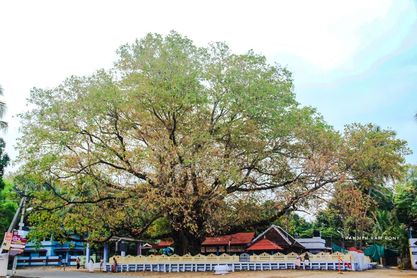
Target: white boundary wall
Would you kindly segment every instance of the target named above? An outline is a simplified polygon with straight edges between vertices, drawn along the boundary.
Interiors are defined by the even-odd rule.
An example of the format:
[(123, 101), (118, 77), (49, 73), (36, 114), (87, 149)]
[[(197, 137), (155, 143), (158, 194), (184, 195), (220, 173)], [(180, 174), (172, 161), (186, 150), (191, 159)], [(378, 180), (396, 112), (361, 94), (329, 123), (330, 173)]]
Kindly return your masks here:
[[(158, 272), (200, 272), (215, 271), (215, 267), (219, 265), (227, 266), (232, 271), (256, 271), (279, 270), (295, 269), (295, 262), (242, 262), (208, 263), (180, 262), (178, 263), (150, 263), (128, 264), (121, 264), (117, 266), (117, 272), (137, 272), (141, 271)], [(329, 262), (317, 262), (311, 261), (308, 267), (301, 263), (301, 269), (312, 270), (343, 270), (341, 271), (353, 270), (352, 265), (348, 263), (341, 263), (337, 261)], [(106, 271), (110, 272), (112, 268), (112, 264), (106, 264)]]

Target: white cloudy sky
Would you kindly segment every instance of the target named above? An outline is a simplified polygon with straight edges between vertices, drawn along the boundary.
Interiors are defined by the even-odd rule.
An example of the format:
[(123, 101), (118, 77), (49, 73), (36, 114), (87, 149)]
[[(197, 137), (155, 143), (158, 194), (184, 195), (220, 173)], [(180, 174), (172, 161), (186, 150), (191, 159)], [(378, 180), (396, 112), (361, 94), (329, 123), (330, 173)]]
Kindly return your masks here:
[[(398, 136), (409, 141), (411, 146), (417, 153), (417, 123), (412, 119), (417, 110), (417, 20), (416, 2), (399, 0), (335, 1), (217, 1), (132, 1), (124, 0), (44, 1), (2, 0), (0, 4), (0, 83), (3, 87), (8, 108), (8, 112), (5, 118), (9, 123), (9, 129), (3, 136), (6, 141), (8, 153), (15, 157), (16, 153), (13, 147), (18, 134), (19, 123), (15, 115), (26, 109), (26, 100), (32, 87), (54, 87), (69, 75), (87, 75), (100, 68), (110, 68), (115, 58), (115, 50), (121, 45), (142, 37), (149, 32), (167, 33), (172, 29), (188, 36), (201, 46), (213, 41), (226, 41), (236, 53), (252, 49), (267, 56), (271, 63), (277, 62), (289, 67), (294, 73), (297, 96), (301, 104), (316, 106), (329, 123), (340, 129), (346, 124), (354, 121), (371, 122), (397, 130)], [(408, 161), (417, 163), (417, 155), (409, 156)]]

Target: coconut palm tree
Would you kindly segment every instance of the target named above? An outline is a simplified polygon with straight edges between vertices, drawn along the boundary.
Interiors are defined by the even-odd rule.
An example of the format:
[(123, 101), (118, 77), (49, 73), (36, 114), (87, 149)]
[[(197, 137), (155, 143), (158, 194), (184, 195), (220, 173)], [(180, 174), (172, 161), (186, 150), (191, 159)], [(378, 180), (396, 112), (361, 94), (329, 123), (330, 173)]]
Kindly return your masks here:
[[(0, 130), (3, 130), (7, 128), (7, 122), (3, 121), (2, 119), (6, 110), (6, 105), (4, 101), (0, 100)], [(3, 96), (3, 90), (0, 84), (0, 96)]]

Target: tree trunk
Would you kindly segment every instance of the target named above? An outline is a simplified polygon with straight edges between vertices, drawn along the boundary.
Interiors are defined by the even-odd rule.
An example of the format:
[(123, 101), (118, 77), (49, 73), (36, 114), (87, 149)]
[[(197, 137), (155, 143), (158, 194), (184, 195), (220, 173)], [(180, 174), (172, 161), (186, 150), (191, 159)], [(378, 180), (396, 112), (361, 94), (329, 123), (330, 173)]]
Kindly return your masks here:
[(357, 248), (357, 236), (358, 238), (357, 233), (358, 235), (357, 230), (357, 226), (355, 223), (354, 241), (354, 248)]
[(184, 255), (188, 253), (194, 255), (201, 253), (201, 243), (205, 236), (204, 223), (207, 218), (206, 212), (202, 208), (202, 198), (193, 203), (192, 210), (198, 217), (194, 218), (195, 231), (193, 232), (186, 228), (180, 228), (179, 230), (176, 224), (185, 222), (184, 219), (186, 219), (185, 215), (181, 215), (176, 214), (168, 216), (172, 226), (172, 236), (174, 243), (175, 253), (179, 255)]
[(184, 255), (190, 253), (188, 254), (194, 255), (199, 254), (201, 251), (201, 239), (194, 235), (186, 231), (182, 230), (177, 231), (173, 230), (172, 237), (174, 241), (174, 245), (175, 253), (179, 255)]

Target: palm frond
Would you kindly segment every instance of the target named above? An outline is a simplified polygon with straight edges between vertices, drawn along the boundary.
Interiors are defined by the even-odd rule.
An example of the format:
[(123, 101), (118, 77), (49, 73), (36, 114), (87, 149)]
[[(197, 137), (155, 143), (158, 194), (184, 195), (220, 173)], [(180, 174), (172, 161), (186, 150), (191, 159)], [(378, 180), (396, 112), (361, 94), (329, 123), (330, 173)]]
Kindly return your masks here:
[[(2, 101), (0, 101), (0, 119), (2, 119), (6, 111), (6, 103)], [(7, 122), (3, 121), (0, 120), (0, 130), (4, 130), (7, 129), (8, 125)], [(4, 95), (3, 94), (3, 89), (0, 84), (0, 96)]]
[(2, 101), (0, 101), (0, 119), (3, 117), (6, 111), (6, 103)]
[(8, 126), (7, 122), (3, 121), (0, 121), (0, 130), (6, 130)]

